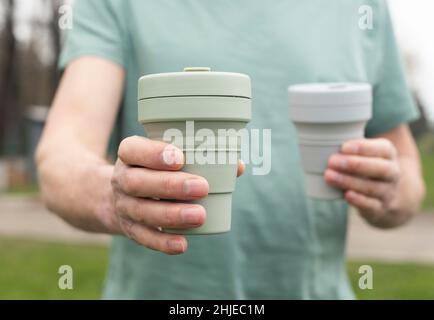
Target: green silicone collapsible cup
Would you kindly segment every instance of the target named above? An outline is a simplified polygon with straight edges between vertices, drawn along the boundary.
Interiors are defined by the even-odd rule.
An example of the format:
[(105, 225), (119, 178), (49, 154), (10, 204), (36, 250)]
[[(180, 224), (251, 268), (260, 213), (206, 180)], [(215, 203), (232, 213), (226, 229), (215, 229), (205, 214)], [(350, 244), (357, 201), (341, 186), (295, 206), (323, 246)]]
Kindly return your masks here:
[(183, 72), (166, 73), (145, 75), (138, 80), (138, 119), (145, 129), (148, 138), (173, 144), (183, 151), (186, 163), (182, 170), (205, 178), (209, 185), (209, 193), (207, 197), (198, 200), (178, 202), (200, 204), (206, 209), (206, 222), (198, 228), (182, 229), (163, 229), (164, 232), (182, 234), (215, 234), (228, 232), (231, 228), (231, 218), (232, 194), (235, 188), (236, 178), (241, 145), (239, 130), (244, 129), (251, 118), (251, 89), (250, 78), (245, 74), (222, 72), (211, 72), (209, 68), (185, 68)]

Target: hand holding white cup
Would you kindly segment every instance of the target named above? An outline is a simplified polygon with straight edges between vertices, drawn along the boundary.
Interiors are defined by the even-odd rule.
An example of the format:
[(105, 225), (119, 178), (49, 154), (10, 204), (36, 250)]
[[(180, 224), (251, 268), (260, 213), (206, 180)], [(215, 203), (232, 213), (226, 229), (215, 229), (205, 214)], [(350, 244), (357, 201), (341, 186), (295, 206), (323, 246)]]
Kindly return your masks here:
[(344, 196), (340, 189), (331, 186), (324, 180), (324, 173), (331, 155), (339, 152), (340, 148), (344, 142), (363, 137), (366, 124), (372, 115), (372, 90), (370, 85), (365, 83), (313, 83), (289, 86), (289, 116), (296, 128), (298, 137), (299, 149), (304, 170), (306, 192), (309, 197), (320, 199), (338, 199)]

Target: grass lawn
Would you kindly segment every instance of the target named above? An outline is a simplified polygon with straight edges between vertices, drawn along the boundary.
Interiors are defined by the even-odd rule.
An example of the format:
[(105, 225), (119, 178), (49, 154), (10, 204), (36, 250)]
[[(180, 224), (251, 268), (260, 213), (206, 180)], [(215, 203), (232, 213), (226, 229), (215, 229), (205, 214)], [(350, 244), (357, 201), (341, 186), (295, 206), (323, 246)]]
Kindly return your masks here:
[(7, 191), (8, 194), (15, 195), (37, 195), (39, 192), (39, 188), (37, 184), (27, 184), (29, 185), (25, 185), (16, 187), (9, 188)]
[[(108, 249), (103, 247), (79, 245), (69, 245), (26, 240), (0, 239), (0, 299), (98, 299), (101, 293), (108, 257)], [(59, 290), (58, 285), (59, 276), (58, 270), (61, 265), (70, 265), (73, 269), (73, 290)]]
[[(355, 292), (358, 298), (363, 300), (378, 299), (434, 299), (434, 266), (411, 264), (394, 264), (370, 262), (349, 262), (348, 267), (349, 274)], [(358, 281), (361, 275), (358, 272), (360, 265), (371, 265), (373, 272), (373, 290), (368, 289), (362, 290), (358, 288)]]
[[(96, 299), (100, 298), (108, 257), (108, 249), (100, 246), (76, 245), (69, 245), (27, 240), (0, 239), (0, 299)], [(364, 290), (356, 289), (356, 295), (361, 299), (434, 299), (434, 266), (424, 266), (412, 264), (388, 264), (372, 262), (350, 262), (348, 266), (349, 274), (354, 288), (358, 288), (357, 284), (359, 278), (358, 269), (360, 265), (371, 265), (373, 269), (374, 290)], [(59, 290), (58, 285), (58, 268), (65, 264), (70, 265), (73, 269), (74, 290)]]

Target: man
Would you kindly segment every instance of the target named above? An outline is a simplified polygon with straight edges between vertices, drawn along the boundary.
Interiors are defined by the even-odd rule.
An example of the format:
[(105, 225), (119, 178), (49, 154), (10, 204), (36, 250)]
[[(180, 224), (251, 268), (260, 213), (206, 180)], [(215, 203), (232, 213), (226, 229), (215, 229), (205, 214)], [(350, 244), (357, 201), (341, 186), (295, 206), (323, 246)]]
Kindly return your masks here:
[[(403, 224), (416, 213), (424, 193), (417, 150), (406, 123), (418, 116), (406, 86), (385, 1), (274, 1), (270, 3), (258, 0), (190, 1), (158, 0), (150, 1), (76, 1), (73, 29), (69, 32), (61, 60), (61, 67), (65, 69), (37, 154), (41, 185), (47, 206), (72, 225), (85, 230), (113, 234), (110, 264), (104, 294), (104, 298), (138, 298), (153, 299), (176, 298), (254, 299), (259, 298), (344, 299), (353, 297), (347, 278), (344, 258), (348, 204), (353, 205), (367, 222), (379, 228), (392, 228)], [(144, 74), (179, 71), (188, 66), (207, 66), (216, 71), (242, 72), (251, 76), (253, 87), (253, 117), (250, 128), (272, 128), (272, 167), (269, 175), (255, 177), (248, 171), (239, 179), (234, 197), (232, 231), (224, 235), (189, 237), (161, 233), (159, 227), (193, 227), (201, 225), (207, 217), (203, 207), (154, 199), (193, 199), (207, 196), (208, 185), (205, 179), (177, 171), (182, 167), (165, 163), (162, 156), (164, 144), (147, 140), (137, 120), (137, 79)], [(345, 142), (340, 153), (331, 157), (324, 177), (328, 183), (345, 191), (345, 201), (314, 201), (305, 196), (303, 178), (294, 129), (287, 117), (287, 88), (289, 84), (333, 81), (370, 82), (374, 89), (374, 114), (366, 129), (368, 139)], [(121, 115), (117, 125), (124, 139), (119, 145), (117, 162), (113, 165), (106, 161), (106, 150), (118, 111)], [(373, 14), (372, 28), (359, 28), (359, 7), (368, 4)], [(181, 152), (173, 147), (172, 159), (182, 159)]]

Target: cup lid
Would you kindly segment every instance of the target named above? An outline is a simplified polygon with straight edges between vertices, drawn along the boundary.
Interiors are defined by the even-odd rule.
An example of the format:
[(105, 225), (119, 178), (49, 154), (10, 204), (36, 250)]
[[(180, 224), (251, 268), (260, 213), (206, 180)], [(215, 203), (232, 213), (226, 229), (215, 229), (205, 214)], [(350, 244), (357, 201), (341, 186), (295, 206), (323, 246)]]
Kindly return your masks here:
[(163, 73), (146, 75), (141, 77), (138, 82), (138, 100), (161, 97), (188, 96), (229, 96), (236, 97), (251, 98), (251, 85), (249, 76), (240, 73), (220, 72), (212, 72), (208, 67), (188, 67), (182, 72)]
[(351, 83), (340, 82), (336, 83), (319, 83), (301, 84), (289, 86), (288, 90), (289, 98), (289, 113), (290, 117), (293, 121), (308, 122), (342, 122), (349, 121), (368, 120), (372, 115), (372, 88), (370, 84), (366, 83)]
[(367, 83), (354, 83), (338, 82), (336, 83), (316, 83), (292, 85), (288, 87), (289, 95), (290, 105), (305, 105), (316, 106), (357, 104), (372, 103), (372, 92), (371, 85)]

